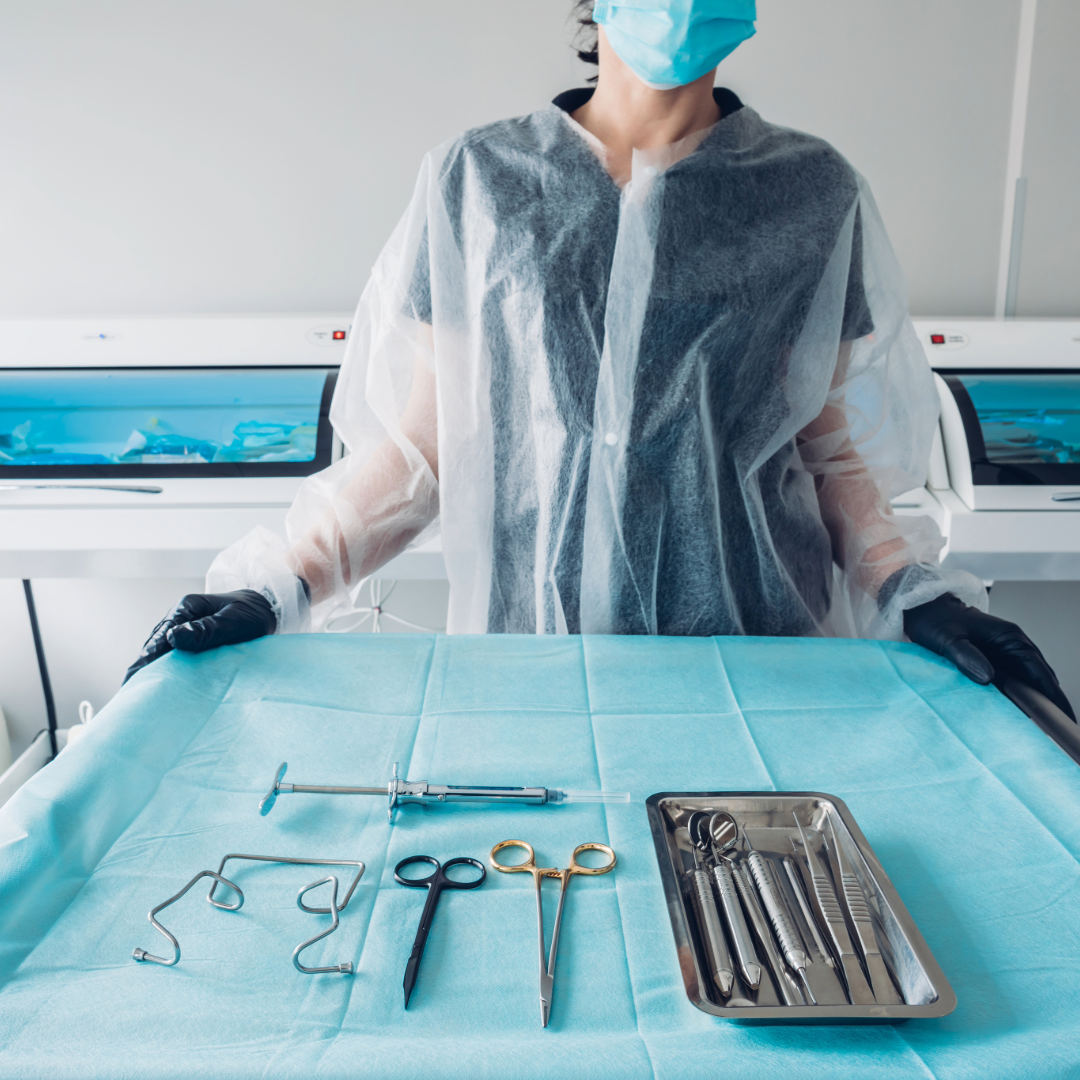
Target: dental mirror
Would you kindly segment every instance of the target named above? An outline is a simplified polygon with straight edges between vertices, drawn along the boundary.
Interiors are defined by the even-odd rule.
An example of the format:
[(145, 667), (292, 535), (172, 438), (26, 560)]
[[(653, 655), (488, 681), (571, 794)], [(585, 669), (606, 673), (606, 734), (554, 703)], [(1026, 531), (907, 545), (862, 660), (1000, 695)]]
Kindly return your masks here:
[(736, 844), (738, 837), (738, 825), (730, 814), (723, 812), (712, 814), (703, 830), (707, 835), (712, 847), (712, 852), (716, 857)]
[(687, 821), (687, 829), (691, 843), (698, 850), (707, 854), (709, 850), (709, 841), (707, 832), (709, 817), (708, 812), (698, 811), (692, 814)]

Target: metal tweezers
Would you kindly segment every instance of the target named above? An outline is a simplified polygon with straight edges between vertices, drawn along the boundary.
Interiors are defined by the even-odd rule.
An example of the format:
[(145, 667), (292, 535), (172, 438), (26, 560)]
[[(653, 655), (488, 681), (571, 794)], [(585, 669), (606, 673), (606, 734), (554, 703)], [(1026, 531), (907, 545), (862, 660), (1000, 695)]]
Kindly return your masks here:
[[(180, 891), (148, 913), (148, 918), (155, 929), (170, 941), (175, 956), (170, 960), (153, 955), (140, 948), (133, 950), (133, 958), (140, 962), (151, 962), (166, 966), (175, 966), (182, 954), (176, 937), (155, 918), (158, 913), (181, 898), (201, 879), (208, 877), (214, 880), (206, 899), (215, 907), (229, 911), (239, 910), (244, 902), (244, 894), (237, 885), (222, 875), (226, 863), (231, 859), (313, 866), (351, 866), (357, 868), (357, 872), (341, 904), (337, 902), (339, 879), (333, 874), (304, 886), (297, 895), (297, 904), (300, 909), (310, 914), (333, 914), (333, 924), (326, 930), (300, 944), (292, 953), (292, 961), (297, 970), (306, 974), (333, 972), (352, 974), (354, 965), (350, 962), (324, 967), (306, 967), (300, 963), (299, 957), (303, 950), (333, 933), (339, 927), (339, 912), (344, 910), (352, 896), (365, 870), (365, 864), (359, 861), (295, 858), (231, 853), (222, 858), (217, 871), (204, 870), (195, 875)], [(310, 891), (328, 882), (331, 886), (330, 907), (308, 907), (302, 898)], [(219, 884), (233, 891), (239, 899), (234, 905), (214, 900), (214, 894)]]

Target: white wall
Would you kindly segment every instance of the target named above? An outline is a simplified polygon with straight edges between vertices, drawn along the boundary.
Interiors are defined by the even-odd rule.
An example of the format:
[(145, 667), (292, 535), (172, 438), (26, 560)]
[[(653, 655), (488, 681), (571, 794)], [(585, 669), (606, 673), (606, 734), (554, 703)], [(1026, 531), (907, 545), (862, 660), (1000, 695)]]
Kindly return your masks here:
[[(351, 309), (384, 240), (405, 205), (424, 151), (467, 127), (541, 107), (558, 91), (580, 83), (584, 70), (569, 50), (568, 0), (163, 0), (0, 0), (0, 316)], [(871, 181), (907, 272), (913, 309), (922, 314), (990, 315), (993, 309), (1020, 0), (759, 0), (759, 34), (725, 61), (718, 76), (770, 119), (830, 138)], [(1080, 71), (1072, 56), (1078, 39), (1077, 0), (1040, 0), (1032, 90), (1030, 231), (1024, 250), (1023, 304), (1044, 314), (1080, 315), (1077, 228), (1071, 200), (1076, 189)]]
[(1080, 143), (1080, 2), (1076, 0), (1039, 0), (1023, 170), (1028, 182), (1017, 311), (1020, 316), (1076, 315), (1080, 306)]
[(1019, 6), (1014, 0), (813, 0), (762, 0), (758, 33), (721, 66), (719, 76), (770, 120), (824, 136), (842, 151), (871, 184), (906, 274), (912, 308), (917, 314), (993, 315)]
[(382, 244), (408, 201), (423, 152), (469, 126), (534, 109), (575, 81), (572, 55), (564, 44), (568, 6), (556, 0), (247, 0), (1, 0), (0, 16), (0, 250), (0, 315), (318, 311), (351, 310)]

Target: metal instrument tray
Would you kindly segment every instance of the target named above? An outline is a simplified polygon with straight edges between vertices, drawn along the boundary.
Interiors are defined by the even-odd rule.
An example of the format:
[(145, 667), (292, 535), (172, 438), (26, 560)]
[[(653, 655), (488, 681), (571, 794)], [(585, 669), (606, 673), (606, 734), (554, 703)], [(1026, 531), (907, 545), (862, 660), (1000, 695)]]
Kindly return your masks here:
[[(660, 792), (645, 800), (682, 975), (689, 1000), (700, 1010), (726, 1019), (820, 1022), (894, 1021), (945, 1016), (956, 1008), (956, 995), (844, 801), (832, 795), (815, 792)], [(817, 999), (843, 1000), (846, 1004), (784, 1005), (771, 971), (756, 992), (745, 987), (736, 971), (731, 997), (724, 999), (713, 985), (689, 896), (686, 871), (693, 869), (693, 849), (685, 826), (690, 815), (697, 810), (730, 813), (740, 826), (739, 848), (745, 848), (743, 836), (766, 858), (790, 905), (804, 940), (812, 936), (780, 860), (795, 853), (792, 842), (800, 839), (793, 815), (796, 811), (821, 862), (827, 867), (840, 894), (838, 869), (822, 842), (822, 826), (829, 822), (867, 900), (878, 945), (904, 1004), (848, 1004), (840, 976), (824, 962), (813, 963)], [(825, 928), (804, 858), (795, 857), (805, 896), (820, 928)], [(850, 913), (842, 903), (851, 933)], [(763, 956), (762, 968), (771, 970)]]

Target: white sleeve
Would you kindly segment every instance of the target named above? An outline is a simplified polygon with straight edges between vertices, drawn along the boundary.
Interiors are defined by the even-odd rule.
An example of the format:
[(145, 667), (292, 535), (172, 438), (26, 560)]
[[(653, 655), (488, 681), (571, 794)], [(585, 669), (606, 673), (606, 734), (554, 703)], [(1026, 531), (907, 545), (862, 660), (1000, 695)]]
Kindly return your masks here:
[[(331, 422), (348, 453), (341, 460), (305, 479), (286, 519), (287, 542), (260, 528), (218, 555), (207, 576), (207, 590), (254, 588), (268, 597), (278, 617), (278, 633), (320, 630), (337, 610), (349, 607), (366, 578), (400, 551), (436, 535), (438, 516), (438, 483), (435, 472), (437, 428), (432, 331), (418, 315), (415, 295), (419, 266), (426, 257), (424, 224), (430, 162), (425, 162), (411, 205), (378, 260), (356, 310), (331, 407)], [(299, 579), (309, 585), (310, 601)]]
[(944, 541), (932, 518), (894, 515), (889, 501), (900, 493), (925, 485), (932, 438), (938, 422), (939, 403), (932, 372), (909, 318), (901, 274), (874, 201), (864, 182), (860, 181), (858, 242), (853, 244), (851, 268), (862, 273), (861, 285), (872, 330), (841, 345), (839, 362), (822, 414), (802, 431), (798, 448), (805, 467), (814, 475), (823, 520), (832, 537), (839, 595), (834, 595), (831, 630), (842, 635), (899, 639), (902, 635), (903, 611), (948, 592), (985, 611), (988, 603), (983, 582), (968, 572), (942, 569), (937, 563)]

